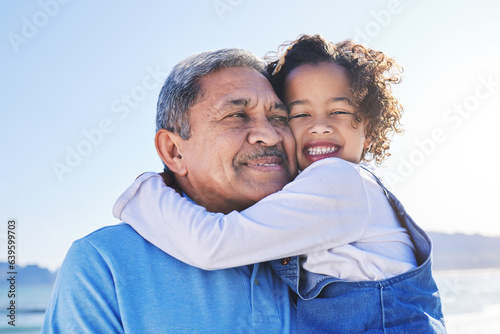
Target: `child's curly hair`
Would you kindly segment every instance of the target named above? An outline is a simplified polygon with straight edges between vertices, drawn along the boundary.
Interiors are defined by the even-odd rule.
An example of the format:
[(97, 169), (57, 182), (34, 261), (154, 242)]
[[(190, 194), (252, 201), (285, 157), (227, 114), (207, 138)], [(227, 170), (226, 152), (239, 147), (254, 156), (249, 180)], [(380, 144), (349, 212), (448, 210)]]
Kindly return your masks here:
[[(385, 157), (391, 155), (386, 151), (389, 150), (392, 133), (403, 133), (400, 122), (403, 111), (402, 106), (391, 92), (391, 84), (396, 84), (400, 82), (403, 69), (394, 60), (383, 53), (366, 47), (348, 40), (336, 44), (326, 41), (321, 35), (301, 35), (297, 40), (281, 45), (275, 57), (265, 55), (268, 62), (267, 70), (271, 77), (271, 82), (279, 98), (283, 100), (285, 79), (292, 70), (302, 65), (309, 64), (318, 64), (324, 62), (332, 62), (346, 69), (350, 76), (351, 91), (356, 105), (366, 122), (366, 138), (370, 141), (370, 145), (364, 149), (361, 157), (365, 162), (374, 159), (377, 164), (381, 164)], [(360, 122), (361, 118), (356, 114), (355, 121)]]

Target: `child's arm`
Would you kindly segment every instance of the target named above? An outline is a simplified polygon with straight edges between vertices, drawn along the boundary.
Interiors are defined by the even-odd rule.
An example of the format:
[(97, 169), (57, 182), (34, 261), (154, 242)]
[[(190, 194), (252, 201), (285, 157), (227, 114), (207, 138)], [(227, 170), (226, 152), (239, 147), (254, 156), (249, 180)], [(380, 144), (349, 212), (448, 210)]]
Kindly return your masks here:
[(161, 177), (154, 173), (143, 174), (117, 201), (113, 211), (115, 216), (129, 224), (146, 239), (167, 253), (188, 264), (207, 270), (222, 269), (323, 250), (359, 240), (362, 235), (369, 216), (368, 204), (362, 179), (354, 167), (339, 159), (326, 159), (312, 165), (304, 171), (281, 191), (270, 195), (241, 213), (234, 211), (226, 215), (219, 213), (212, 213), (182, 197), (173, 190), (165, 185)]

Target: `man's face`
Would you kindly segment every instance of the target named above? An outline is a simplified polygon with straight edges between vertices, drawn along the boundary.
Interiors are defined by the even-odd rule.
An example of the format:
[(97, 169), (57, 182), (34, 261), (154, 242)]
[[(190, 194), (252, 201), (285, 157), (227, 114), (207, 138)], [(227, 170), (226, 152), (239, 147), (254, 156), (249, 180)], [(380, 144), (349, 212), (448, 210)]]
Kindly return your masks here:
[(194, 201), (212, 211), (229, 212), (233, 210), (241, 210), (253, 204), (268, 195), (282, 189), (297, 173), (294, 139), (287, 125), (288, 114), (284, 106), (275, 94), (267, 79), (255, 70), (248, 68), (230, 68), (223, 69), (201, 79), (202, 94), (200, 101), (190, 108), (191, 138), (182, 142), (181, 154), (187, 169), (187, 174), (180, 186)]

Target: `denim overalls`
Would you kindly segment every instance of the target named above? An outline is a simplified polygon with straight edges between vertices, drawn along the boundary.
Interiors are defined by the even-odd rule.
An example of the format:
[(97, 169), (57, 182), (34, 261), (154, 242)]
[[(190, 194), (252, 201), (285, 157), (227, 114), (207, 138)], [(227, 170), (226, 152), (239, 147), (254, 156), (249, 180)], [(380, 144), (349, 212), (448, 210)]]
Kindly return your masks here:
[(297, 333), (411, 333), (446, 333), (439, 292), (431, 273), (431, 258), (432, 246), (430, 238), (406, 213), (401, 203), (369, 169), (362, 167), (372, 174), (384, 191), (391, 205), (397, 214), (402, 226), (406, 228), (413, 241), (418, 267), (400, 275), (380, 281), (346, 281), (336, 278), (300, 270), (299, 257), (295, 257), (272, 261), (273, 270), (298, 294), (297, 303)]

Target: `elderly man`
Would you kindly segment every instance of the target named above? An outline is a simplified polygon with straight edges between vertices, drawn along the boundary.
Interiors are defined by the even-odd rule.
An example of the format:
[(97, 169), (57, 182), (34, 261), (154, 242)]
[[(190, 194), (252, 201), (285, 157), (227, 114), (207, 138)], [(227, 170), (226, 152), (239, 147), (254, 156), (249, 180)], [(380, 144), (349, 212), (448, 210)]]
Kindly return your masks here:
[[(68, 253), (59, 274), (46, 315), (42, 332), (73, 333), (287, 333), (295, 332), (295, 314), (289, 298), (287, 284), (277, 277), (267, 263), (215, 271), (203, 271), (178, 261), (146, 241), (126, 223), (101, 229), (75, 242)], [(226, 212), (244, 209), (266, 196), (279, 190), (294, 177), (297, 171), (294, 153), (294, 140), (287, 126), (287, 112), (265, 77), (264, 64), (261, 59), (244, 50), (227, 49), (194, 55), (175, 66), (165, 83), (158, 102), (156, 148), (163, 162), (174, 174), (176, 180), (185, 196), (211, 211)]]

